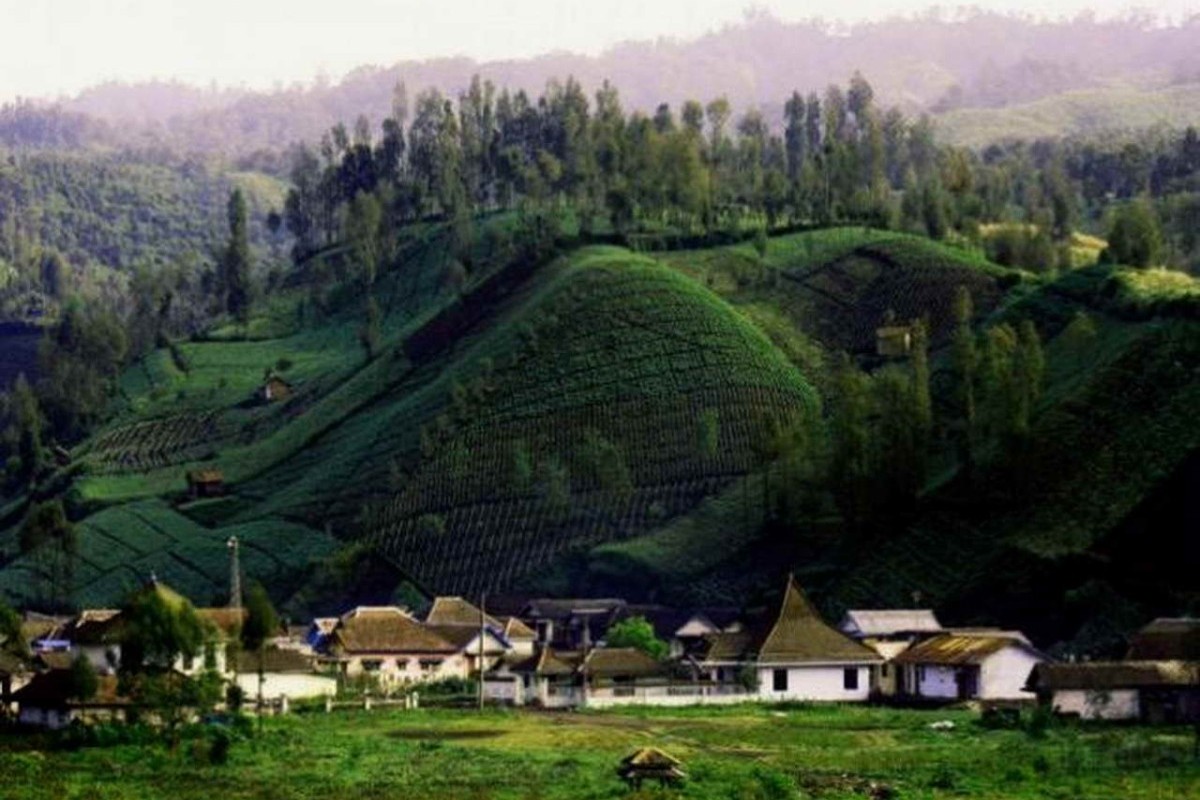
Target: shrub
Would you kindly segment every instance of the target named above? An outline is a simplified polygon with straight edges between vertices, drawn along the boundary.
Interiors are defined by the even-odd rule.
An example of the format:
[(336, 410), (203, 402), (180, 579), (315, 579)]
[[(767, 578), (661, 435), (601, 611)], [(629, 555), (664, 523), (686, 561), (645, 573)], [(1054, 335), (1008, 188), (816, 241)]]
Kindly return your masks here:
[(219, 766), (227, 763), (233, 739), (229, 731), (222, 728), (217, 728), (212, 735), (208, 753), (208, 760), (210, 764)]
[(958, 784), (958, 777), (956, 772), (947, 764), (939, 764), (935, 769), (929, 781), (929, 786), (936, 789), (948, 791), (954, 790)]
[(239, 712), (243, 706), (245, 695), (245, 691), (239, 684), (233, 683), (226, 688), (226, 703), (229, 710), (234, 713)]
[(1033, 739), (1040, 739), (1045, 738), (1048, 729), (1056, 723), (1056, 718), (1052, 709), (1044, 705), (1038, 705), (1031, 713), (1024, 726), (1027, 735)]

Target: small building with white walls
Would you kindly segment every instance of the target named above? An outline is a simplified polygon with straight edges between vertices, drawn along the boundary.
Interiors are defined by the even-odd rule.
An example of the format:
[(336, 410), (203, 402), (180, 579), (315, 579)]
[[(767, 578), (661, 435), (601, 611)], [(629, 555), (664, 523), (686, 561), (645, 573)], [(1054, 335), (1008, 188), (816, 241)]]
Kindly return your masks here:
[(316, 673), (314, 658), (292, 649), (268, 647), (261, 654), (257, 651), (243, 651), (237, 655), (234, 680), (243, 692), (247, 705), (251, 707), (259, 695), (259, 677), (260, 665), (262, 670), (262, 696), (265, 701), (277, 701), (285, 698), (290, 701), (331, 696), (337, 694), (337, 681), (335, 676)]
[(870, 695), (870, 669), (884, 661), (878, 654), (827, 624), (790, 576), (779, 609), (775, 616), (747, 624), (741, 631), (719, 633), (708, 637), (710, 645), (699, 665), (706, 678), (718, 684), (743, 684), (755, 687), (757, 699), (771, 701), (865, 702)]
[(1087, 720), (1142, 720), (1154, 723), (1194, 721), (1200, 720), (1200, 662), (1174, 661), (1118, 661), (1114, 662), (1048, 663), (1038, 665), (1030, 681), (1030, 688), (1036, 692), (1039, 701), (1057, 713)]
[(917, 643), (895, 657), (892, 661), (901, 672), (899, 679), (902, 694), (908, 697), (939, 701), (980, 700), (1031, 700), (1035, 696), (1026, 688), (1035, 666), (1051, 659), (1031, 645), (1026, 638), (1017, 632), (994, 630), (947, 631)]
[(931, 609), (858, 609), (847, 611), (838, 627), (840, 631), (873, 650), (884, 659), (883, 663), (873, 667), (870, 674), (871, 692), (884, 697), (891, 697), (901, 693), (901, 670), (891, 661), (918, 641), (944, 631)]

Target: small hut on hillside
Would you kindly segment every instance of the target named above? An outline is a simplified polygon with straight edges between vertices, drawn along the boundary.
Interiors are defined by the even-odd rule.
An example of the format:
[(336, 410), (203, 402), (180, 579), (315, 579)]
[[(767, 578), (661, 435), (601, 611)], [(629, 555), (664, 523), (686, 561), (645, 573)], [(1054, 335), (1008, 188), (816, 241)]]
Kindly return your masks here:
[(275, 372), (271, 371), (267, 373), (256, 393), (258, 400), (265, 404), (287, 400), (291, 396), (293, 389), (291, 384)]
[(886, 358), (905, 358), (910, 354), (913, 342), (912, 330), (910, 326), (890, 324), (878, 328), (876, 332), (876, 349), (879, 356)]
[(223, 473), (216, 469), (197, 469), (187, 472), (186, 477), (189, 495), (192, 499), (218, 497), (223, 495), (225, 490)]

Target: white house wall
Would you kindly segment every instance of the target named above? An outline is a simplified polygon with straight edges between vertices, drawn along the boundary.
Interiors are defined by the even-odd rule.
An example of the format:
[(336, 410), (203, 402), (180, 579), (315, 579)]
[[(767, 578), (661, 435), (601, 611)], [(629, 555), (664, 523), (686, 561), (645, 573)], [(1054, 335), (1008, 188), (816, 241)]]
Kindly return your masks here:
[(1011, 646), (1000, 650), (987, 657), (981, 664), (979, 687), (980, 699), (1031, 699), (1034, 695), (1024, 689), (1035, 666), (1043, 660), (1023, 647)]
[[(345, 663), (345, 675), (352, 678), (367, 674), (377, 676), (381, 681), (399, 683), (412, 683), (424, 681), (433, 681), (449, 678), (466, 678), (468, 673), (467, 660), (460, 654), (451, 655), (423, 656), (418, 655), (404, 656), (377, 656), (367, 655), (350, 657)], [(363, 667), (363, 661), (380, 661), (378, 670), (366, 671)], [(421, 667), (421, 660), (440, 660), (440, 664), (428, 669)]]
[(1101, 691), (1095, 690), (1061, 690), (1054, 692), (1051, 703), (1056, 712), (1067, 714), (1076, 714), (1083, 719), (1125, 720), (1138, 718), (1140, 714), (1139, 693), (1134, 689)]
[(922, 697), (942, 699), (957, 699), (959, 690), (956, 676), (958, 668), (951, 666), (925, 665), (911, 668), (911, 673), (915, 680), (911, 685), (917, 686), (917, 693)]
[[(272, 700), (285, 697), (291, 700), (331, 696), (337, 693), (337, 680), (330, 676), (302, 673), (266, 673), (263, 687), (263, 698)], [(237, 676), (236, 683), (243, 691), (248, 702), (257, 698), (259, 689), (258, 676), (252, 673), (242, 673)]]
[[(778, 669), (786, 669), (788, 674), (787, 689), (783, 691), (774, 691), (774, 672), (777, 667), (761, 666), (757, 669), (759, 684), (759, 699), (770, 701), (799, 700), (804, 701), (863, 702), (868, 699), (870, 690), (869, 667), (865, 665), (847, 667), (839, 666), (806, 666), (780, 665)], [(844, 671), (849, 668), (858, 672), (857, 689), (844, 689)]]

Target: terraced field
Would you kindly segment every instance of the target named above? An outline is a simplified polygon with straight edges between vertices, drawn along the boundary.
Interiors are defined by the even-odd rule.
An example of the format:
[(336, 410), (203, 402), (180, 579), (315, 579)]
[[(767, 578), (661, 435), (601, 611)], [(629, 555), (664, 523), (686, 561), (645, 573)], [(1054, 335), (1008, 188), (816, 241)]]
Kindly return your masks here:
[[(364, 303), (344, 291), (318, 313), (306, 288), (296, 286), (270, 299), (247, 326), (224, 328), (153, 354), (124, 374), (120, 401), (108, 425), (72, 452), (74, 463), (59, 476), (80, 530), (77, 602), (110, 605), (150, 570), (203, 603), (224, 593), (227, 580), (224, 541), (233, 532), (246, 541), (245, 569), (286, 601), (317, 563), (345, 542), (366, 540), (422, 588), (441, 593), (602, 591), (690, 604), (738, 604), (792, 567), (827, 606), (909, 603), (915, 590), (952, 616), (971, 608), (995, 621), (1019, 606), (1067, 604), (1081, 588), (1113, 578), (1103, 550), (1139, 504), (1200, 450), (1190, 412), (1199, 401), (1195, 282), (1180, 276), (1088, 265), (1054, 278), (996, 267), (973, 250), (896, 233), (844, 228), (774, 238), (762, 256), (749, 245), (640, 255), (618, 247), (576, 247), (552, 262), (489, 264), (483, 253), (461, 292), (445, 286), (448, 245), (436, 225), (414, 231), (372, 290), (383, 316), (379, 350), (368, 360), (358, 337)], [(1046, 383), (1031, 423), (1040, 445), (1029, 474), (1038, 500), (1030, 505), (964, 491), (953, 446), (943, 429), (934, 434), (931, 477), (916, 511), (879, 539), (849, 537), (829, 496), (818, 497), (804, 524), (780, 534), (767, 519), (769, 436), (782, 425), (818, 426), (834, 405), (828, 366), (842, 350), (872, 369), (875, 329), (890, 316), (931, 322), (934, 405), (944, 391), (951, 300), (962, 285), (972, 290), (978, 326), (1032, 320), (1046, 343)], [(44, 557), (17, 552), (21, 501), (0, 508), (0, 596), (35, 601), (46, 585)], [(228, 497), (181, 507), (185, 470), (202, 465), (223, 471)], [(267, 369), (281, 371), (295, 388), (290, 400), (265, 406), (250, 399)], [(1003, 480), (985, 451), (977, 467), (982, 485)], [(1123, 592), (1154, 609), (1155, 590), (1123, 585)], [(1091, 333), (1068, 333), (1083, 314)]]
[[(227, 539), (235, 534), (242, 544), (241, 557), (245, 574), (266, 584), (290, 585), (298, 573), (332, 553), (337, 543), (325, 534), (288, 522), (259, 522), (214, 529), (202, 527), (160, 501), (152, 500), (108, 509), (92, 515), (78, 524), (78, 558), (73, 579), (76, 602), (86, 606), (106, 606), (116, 602), (152, 574), (198, 602), (225, 604), (229, 582)], [(36, 553), (17, 558), (0, 572), (0, 593), (18, 602), (37, 602), (45, 584), (45, 567)]]
[[(635, 535), (694, 507), (697, 502), (755, 467), (755, 449), (772, 420), (815, 415), (817, 395), (757, 331), (704, 289), (646, 259), (617, 251), (598, 251), (578, 256), (552, 293), (542, 299), (520, 328), (520, 345), (503, 364), (478, 377), (474, 394), (426, 432), (433, 445), (395, 496), (378, 508), (373, 535), (396, 561), (426, 584), (463, 592), (502, 588), (523, 574), (535, 574), (557, 556), (580, 547)], [(707, 452), (698, 445), (698, 422), (707, 413), (714, 422), (714, 440)], [(559, 510), (549, 471), (562, 469), (561, 490), (570, 494), (569, 509)], [(607, 448), (616, 476), (605, 477), (594, 462), (596, 447)], [(439, 515), (441, 533), (428, 533), (429, 515)]]

